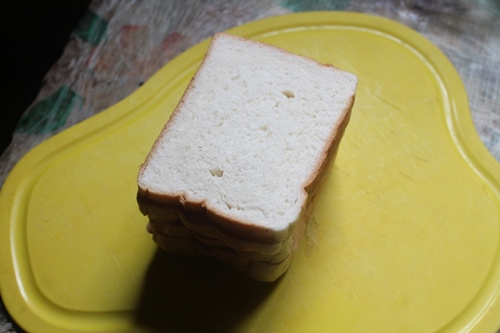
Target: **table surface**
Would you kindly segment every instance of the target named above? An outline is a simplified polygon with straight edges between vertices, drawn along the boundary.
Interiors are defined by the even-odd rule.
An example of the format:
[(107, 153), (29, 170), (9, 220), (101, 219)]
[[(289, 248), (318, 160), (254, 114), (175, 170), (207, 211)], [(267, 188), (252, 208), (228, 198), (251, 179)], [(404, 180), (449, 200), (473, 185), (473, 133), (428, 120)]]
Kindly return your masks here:
[[(500, 3), (494, 0), (436, 0), (408, 0), (404, 1), (378, 0), (326, 0), (320, 1), (298, 0), (269, 0), (254, 2), (243, 0), (199, 2), (194, 0), (182, 1), (171, 1), (155, 0), (140, 2), (112, 0), (96, 0), (91, 3), (86, 14), (72, 34), (61, 57), (48, 72), (36, 98), (23, 114), (13, 136), (13, 141), (0, 157), (0, 187), (16, 163), (32, 148), (54, 135), (108, 108), (132, 93), (165, 64), (188, 48), (220, 31), (258, 19), (295, 12), (324, 10), (361, 12), (389, 18), (416, 30), (440, 48), (456, 68), (467, 90), (472, 119), (481, 140), (496, 160), (500, 162), (500, 41)], [(0, 302), (0, 332), (23, 332), (11, 319)]]

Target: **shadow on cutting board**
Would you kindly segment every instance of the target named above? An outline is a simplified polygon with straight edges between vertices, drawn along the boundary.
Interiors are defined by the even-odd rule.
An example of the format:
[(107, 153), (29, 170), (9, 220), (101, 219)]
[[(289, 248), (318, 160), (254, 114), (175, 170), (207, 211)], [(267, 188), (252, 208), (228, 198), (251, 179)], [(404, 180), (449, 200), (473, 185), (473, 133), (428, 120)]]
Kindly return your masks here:
[(229, 267), (212, 259), (204, 258), (189, 258), (168, 254), (159, 249), (154, 256), (144, 280), (142, 293), (137, 309), (136, 321), (138, 325), (155, 331), (180, 333), (191, 332), (228, 332), (239, 326), (253, 312), (257, 310), (259, 306), (271, 293), (281, 279), (273, 283), (254, 281)]

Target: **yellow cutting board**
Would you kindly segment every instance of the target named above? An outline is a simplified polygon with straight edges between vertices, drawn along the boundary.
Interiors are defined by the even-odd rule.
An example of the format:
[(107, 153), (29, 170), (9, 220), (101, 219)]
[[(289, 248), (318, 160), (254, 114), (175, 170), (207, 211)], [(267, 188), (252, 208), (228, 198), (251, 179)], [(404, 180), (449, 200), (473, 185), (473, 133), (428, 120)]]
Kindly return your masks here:
[(269, 18), (228, 30), (232, 33), (269, 43), (355, 73), (359, 79), (358, 92), (351, 119), (333, 167), (328, 174), (303, 244), (288, 273), (274, 284), (254, 282), (219, 263), (206, 259), (188, 259), (159, 252), (146, 231), (146, 218), (139, 213), (135, 200), (137, 170), (179, 99), (207, 49), (207, 40), (170, 62), (136, 92), (113, 107), (44, 142), (24, 157), (8, 177), (0, 195), (0, 293), (9, 312), (22, 327), (32, 332), (364, 332), (496, 332), (500, 327), (500, 166), (482, 145), (473, 127), (465, 91), (458, 74), (440, 50), (416, 32), (387, 19), (355, 13), (315, 12)]

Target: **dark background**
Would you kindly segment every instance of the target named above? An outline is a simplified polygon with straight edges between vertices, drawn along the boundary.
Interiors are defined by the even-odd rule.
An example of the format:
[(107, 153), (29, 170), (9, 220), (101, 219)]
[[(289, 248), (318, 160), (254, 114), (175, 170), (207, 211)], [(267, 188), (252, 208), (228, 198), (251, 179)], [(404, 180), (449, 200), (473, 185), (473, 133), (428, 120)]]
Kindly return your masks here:
[(11, 141), (13, 133), (21, 115), (36, 98), (44, 77), (54, 63), (61, 57), (66, 43), (71, 33), (85, 14), (91, 1), (78, 0), (66, 1), (14, 1), (8, 0), (2, 5), (1, 36), (2, 52), (4, 56), (2, 63), (2, 77), (4, 81), (2, 92), (2, 102), (0, 116), (0, 153), (4, 151)]

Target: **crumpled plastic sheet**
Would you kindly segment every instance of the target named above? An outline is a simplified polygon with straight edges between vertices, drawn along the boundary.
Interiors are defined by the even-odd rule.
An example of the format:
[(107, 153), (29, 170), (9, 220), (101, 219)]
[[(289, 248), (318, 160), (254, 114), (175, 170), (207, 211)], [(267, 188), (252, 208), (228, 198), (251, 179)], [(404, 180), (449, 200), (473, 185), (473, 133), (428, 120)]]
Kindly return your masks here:
[[(188, 48), (220, 31), (255, 20), (271, 16), (303, 11), (336, 10), (360, 12), (382, 16), (402, 23), (419, 32), (440, 48), (455, 66), (464, 83), (468, 95), (472, 119), (480, 138), (496, 160), (500, 160), (500, 3), (495, 0), (356, 0), (262, 0), (258, 1), (236, 0), (197, 0), (175, 1), (154, 0), (142, 1), (118, 0), (93, 0), (87, 13), (70, 37), (62, 57), (57, 61), (47, 74), (37, 97), (23, 115), (15, 132), (11, 144), (0, 158), (0, 185), (2, 185), (11, 169), (29, 150), (50, 137), (108, 108), (132, 93), (164, 65)], [(22, 331), (10, 320), (0, 302), (0, 333)]]

